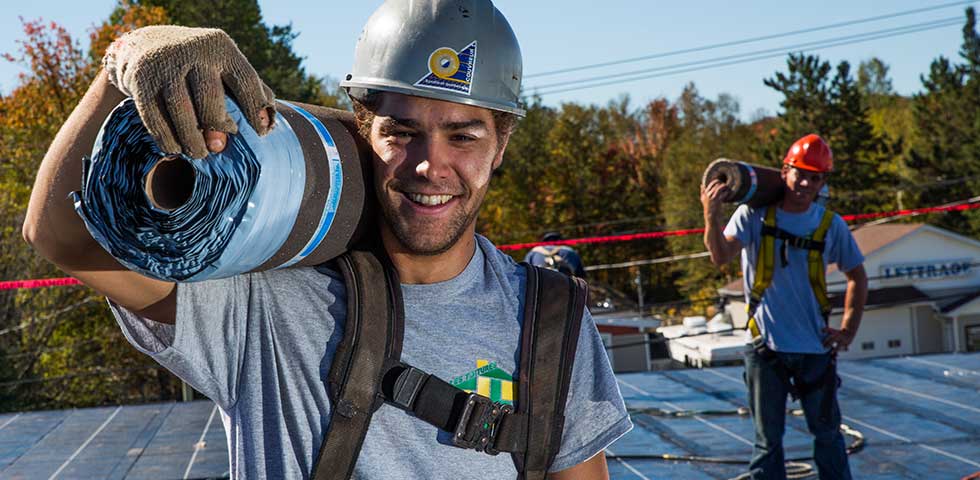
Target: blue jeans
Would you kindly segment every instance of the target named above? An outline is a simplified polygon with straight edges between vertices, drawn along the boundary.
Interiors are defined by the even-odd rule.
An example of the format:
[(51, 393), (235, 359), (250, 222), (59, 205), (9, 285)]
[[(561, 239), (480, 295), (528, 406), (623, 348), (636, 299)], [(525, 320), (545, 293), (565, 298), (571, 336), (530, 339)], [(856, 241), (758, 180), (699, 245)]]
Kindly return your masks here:
[[(747, 348), (744, 359), (745, 367), (745, 379), (749, 394), (749, 405), (755, 428), (755, 442), (753, 456), (749, 466), (753, 479), (786, 479), (782, 441), (785, 427), (786, 403), (788, 388), (772, 367), (751, 348)], [(825, 480), (851, 479), (844, 439), (839, 429), (841, 418), (835, 393), (831, 396), (832, 402), (829, 418), (821, 418), (821, 405), (828, 385), (822, 385), (803, 396), (801, 403), (810, 433), (814, 436), (813, 455), (820, 479)], [(819, 380), (832, 362), (831, 354), (800, 354), (775, 352), (791, 372), (802, 377), (807, 383)]]

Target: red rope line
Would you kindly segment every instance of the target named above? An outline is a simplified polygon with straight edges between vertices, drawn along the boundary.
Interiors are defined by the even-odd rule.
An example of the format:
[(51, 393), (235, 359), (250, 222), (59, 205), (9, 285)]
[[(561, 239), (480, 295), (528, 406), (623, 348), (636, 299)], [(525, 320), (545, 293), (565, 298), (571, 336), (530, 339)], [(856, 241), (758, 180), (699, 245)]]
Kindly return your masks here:
[(703, 228), (690, 229), (667, 231), (660, 231), (620, 235), (592, 237), (545, 242), (536, 242), (515, 244), (498, 246), (499, 250), (517, 250), (531, 248), (542, 245), (572, 245), (587, 244), (606, 243), (668, 237), (675, 236), (682, 236), (703, 233)]
[(57, 286), (80, 285), (81, 284), (77, 279), (70, 277), (65, 277), (63, 278), (55, 278), (28, 280), (6, 281), (0, 282), (0, 290), (26, 289), (30, 289)]
[(869, 213), (859, 214), (853, 214), (842, 216), (845, 221), (859, 220), (899, 216), (916, 215), (926, 213), (958, 211), (962, 211), (980, 208), (980, 202), (971, 202), (958, 205), (947, 206), (925, 207), (917, 209), (909, 209), (886, 212)]
[[(704, 228), (697, 228), (618, 235), (580, 238), (546, 242), (534, 242), (503, 245), (497, 247), (503, 251), (521, 250), (544, 245), (567, 245), (598, 244), (690, 235), (704, 233)], [(980, 208), (980, 201), (975, 201), (958, 205), (929, 207), (882, 212), (845, 215), (841, 217), (846, 221), (850, 221), (941, 212), (964, 211)], [(0, 282), (0, 290), (25, 289), (42, 288), (56, 286), (79, 285), (79, 280), (69, 277), (48, 279), (5, 281)]]

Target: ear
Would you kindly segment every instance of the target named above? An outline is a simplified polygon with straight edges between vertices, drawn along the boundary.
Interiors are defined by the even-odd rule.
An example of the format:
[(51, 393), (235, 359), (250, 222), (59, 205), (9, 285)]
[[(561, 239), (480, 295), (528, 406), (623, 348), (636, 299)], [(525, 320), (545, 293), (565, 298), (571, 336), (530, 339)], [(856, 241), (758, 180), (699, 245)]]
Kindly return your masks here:
[(504, 152), (509, 142), (510, 132), (502, 138), (501, 143), (497, 149), (495, 157), (493, 161), (492, 171), (496, 171), (502, 164)]
[(787, 179), (788, 172), (790, 167), (788, 165), (784, 164), (781, 169), (780, 172), (781, 178), (785, 183), (786, 177)]

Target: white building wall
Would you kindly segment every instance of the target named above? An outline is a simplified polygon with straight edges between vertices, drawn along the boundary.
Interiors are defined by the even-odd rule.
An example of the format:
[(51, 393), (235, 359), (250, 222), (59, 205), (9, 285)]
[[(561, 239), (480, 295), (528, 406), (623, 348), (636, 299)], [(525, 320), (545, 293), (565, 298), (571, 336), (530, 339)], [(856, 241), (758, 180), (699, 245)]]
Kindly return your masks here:
[[(912, 313), (914, 307), (906, 305), (894, 308), (870, 310), (864, 313), (858, 332), (848, 351), (839, 352), (839, 357), (845, 359), (854, 359), (914, 354)], [(841, 315), (834, 315), (831, 319), (831, 325), (835, 328), (840, 328)], [(899, 342), (897, 346), (888, 344), (895, 341)]]
[[(975, 285), (980, 289), (980, 266), (974, 266), (964, 275), (932, 279), (917, 279), (911, 280), (904, 278), (876, 279), (884, 274), (884, 268), (890, 265), (961, 260), (976, 264), (980, 262), (980, 243), (927, 225), (903, 238), (898, 240), (871, 254), (866, 260), (864, 266), (869, 278), (869, 289), (875, 289), (905, 285), (913, 285), (924, 292), (965, 287)], [(828, 289), (834, 292), (843, 291), (845, 287), (843, 273), (836, 270), (828, 274)]]
[[(840, 353), (840, 358), (854, 359), (915, 354), (913, 313), (915, 308), (923, 304), (912, 304), (883, 309), (865, 311), (856, 337), (849, 350)], [(731, 301), (726, 307), (733, 312), (744, 311), (745, 304), (739, 301)], [(840, 328), (841, 314), (834, 314), (829, 321), (834, 328)], [(862, 343), (873, 342), (873, 348), (864, 349)], [(895, 340), (899, 341), (899, 346), (889, 346), (889, 342)], [(741, 326), (736, 322), (737, 328)]]
[(734, 328), (746, 328), (747, 324), (747, 319), (746, 304), (739, 300), (729, 301), (725, 308), (726, 312), (729, 313)]

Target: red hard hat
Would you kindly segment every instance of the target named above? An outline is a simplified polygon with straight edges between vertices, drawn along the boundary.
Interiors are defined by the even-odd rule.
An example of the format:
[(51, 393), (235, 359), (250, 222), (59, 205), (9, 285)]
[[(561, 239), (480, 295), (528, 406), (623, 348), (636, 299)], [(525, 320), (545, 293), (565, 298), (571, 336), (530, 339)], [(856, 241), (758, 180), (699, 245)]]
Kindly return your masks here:
[(819, 172), (831, 172), (833, 169), (833, 155), (831, 149), (821, 137), (815, 134), (809, 134), (799, 139), (791, 146), (784, 159), (783, 163), (797, 168), (807, 170)]

